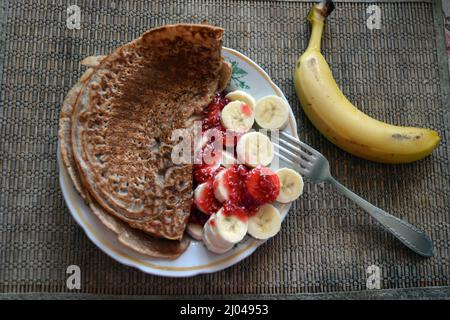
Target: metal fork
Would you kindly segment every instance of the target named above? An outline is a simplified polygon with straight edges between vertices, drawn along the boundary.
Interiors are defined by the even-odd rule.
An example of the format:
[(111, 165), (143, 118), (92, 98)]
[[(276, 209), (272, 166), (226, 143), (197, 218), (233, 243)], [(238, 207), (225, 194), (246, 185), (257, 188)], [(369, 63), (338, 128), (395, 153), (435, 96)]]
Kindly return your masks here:
[(394, 216), (371, 204), (351, 191), (334, 179), (330, 172), (328, 160), (320, 153), (311, 147), (288, 134), (284, 132), (279, 132), (279, 139), (272, 139), (275, 143), (279, 142), (274, 152), (284, 161), (302, 174), (310, 179), (315, 183), (328, 182), (341, 193), (353, 201), (366, 211), (386, 229), (401, 241), (406, 246), (421, 256), (429, 257), (433, 255), (433, 244), (429, 237), (421, 230), (414, 226)]

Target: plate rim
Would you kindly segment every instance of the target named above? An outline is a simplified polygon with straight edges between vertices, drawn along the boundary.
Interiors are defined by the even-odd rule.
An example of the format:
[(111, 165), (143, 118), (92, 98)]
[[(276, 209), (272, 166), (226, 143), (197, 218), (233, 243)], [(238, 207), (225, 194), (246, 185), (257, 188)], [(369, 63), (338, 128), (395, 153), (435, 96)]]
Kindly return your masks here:
[[(59, 143), (57, 157), (59, 168), (59, 181), (64, 200), (68, 208), (71, 215), (87, 236), (100, 250), (116, 261), (127, 266), (133, 267), (145, 273), (158, 276), (171, 277), (191, 277), (196, 275), (217, 272), (225, 269), (245, 259), (255, 252), (258, 247), (267, 241), (252, 239), (230, 255), (221, 259), (215, 260), (210, 263), (197, 266), (187, 267), (178, 267), (157, 265), (156, 263), (139, 260), (123, 252), (118, 248), (110, 244), (108, 240), (102, 238), (99, 232), (94, 231), (95, 227), (83, 217), (84, 210), (78, 207), (73, 197), (69, 195), (69, 192), (76, 192), (75, 190), (69, 191), (66, 185), (66, 181), (70, 182), (70, 178), (60, 159)], [(279, 96), (288, 102), (290, 114), (289, 125), (292, 134), (297, 135), (297, 125), (293, 111), (282, 90), (274, 83), (266, 72), (254, 61), (242, 53), (234, 49), (223, 47), (224, 51), (245, 61), (262, 76)], [(286, 204), (287, 210), (286, 216), (291, 208), (291, 204)]]

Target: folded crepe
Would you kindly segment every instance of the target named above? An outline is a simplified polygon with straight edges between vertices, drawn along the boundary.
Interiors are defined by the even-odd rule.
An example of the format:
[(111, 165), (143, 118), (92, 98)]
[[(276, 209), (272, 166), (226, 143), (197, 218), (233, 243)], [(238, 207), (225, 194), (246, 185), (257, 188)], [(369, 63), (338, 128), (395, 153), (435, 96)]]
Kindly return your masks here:
[[(91, 198), (84, 188), (77, 170), (71, 147), (71, 115), (73, 110), (73, 106), (81, 90), (83, 84), (89, 76), (94, 70), (90, 67), (83, 75), (74, 87), (68, 93), (65, 99), (61, 110), (59, 135), (60, 151), (62, 157), (63, 163), (66, 168), (75, 188), (90, 207), (92, 211), (105, 226), (117, 234), (119, 242), (137, 252), (151, 257), (173, 259), (179, 256), (186, 250), (191, 240), (185, 235), (180, 241), (176, 241), (153, 237), (142, 231), (132, 228), (106, 212)], [(81, 64), (91, 67), (96, 67), (105, 56), (92, 56), (83, 60)]]
[(171, 159), (171, 152), (175, 142), (171, 140), (172, 130), (191, 127), (191, 117), (199, 114), (212, 99), (215, 92), (225, 88), (232, 70), (221, 58), (221, 45), (222, 29), (205, 25), (193, 25), (183, 24), (162, 27), (148, 31), (139, 38), (121, 47), (107, 57), (89, 58), (83, 62), (91, 67), (68, 94), (62, 108), (60, 124), (60, 143), (62, 158), (76, 189), (86, 199), (93, 211), (106, 226), (118, 234), (121, 242), (140, 252), (151, 256), (172, 258), (178, 256), (187, 248), (189, 241), (183, 234), (190, 212), (193, 194), (192, 177), (192, 164), (175, 165)]

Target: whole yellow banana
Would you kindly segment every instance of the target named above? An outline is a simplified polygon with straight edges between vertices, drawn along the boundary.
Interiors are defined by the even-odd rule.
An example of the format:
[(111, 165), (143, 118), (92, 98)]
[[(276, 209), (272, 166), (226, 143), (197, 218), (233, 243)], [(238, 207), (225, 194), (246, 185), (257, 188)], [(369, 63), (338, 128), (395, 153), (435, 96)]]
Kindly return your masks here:
[(385, 123), (372, 118), (357, 109), (344, 95), (336, 83), (329, 67), (320, 50), (320, 45), (325, 19), (334, 8), (332, 1), (324, 1), (311, 9), (308, 15), (308, 19), (312, 27), (312, 33), (307, 49), (296, 63), (294, 77), (295, 88), (305, 113), (313, 124), (326, 138), (339, 147), (354, 155), (373, 161), (385, 163), (405, 163), (415, 161), (423, 158), (430, 154), (437, 146), (440, 140), (438, 133), (432, 130), (420, 128), (396, 126)]

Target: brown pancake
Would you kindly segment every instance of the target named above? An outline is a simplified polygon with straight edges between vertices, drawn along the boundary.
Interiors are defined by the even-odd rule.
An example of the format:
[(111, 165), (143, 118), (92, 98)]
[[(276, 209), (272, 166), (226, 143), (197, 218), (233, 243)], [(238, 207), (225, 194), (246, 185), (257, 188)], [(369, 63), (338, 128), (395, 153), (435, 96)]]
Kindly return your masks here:
[(192, 178), (192, 164), (175, 165), (171, 160), (171, 152), (175, 142), (170, 140), (173, 130), (190, 127), (189, 117), (201, 112), (213, 98), (214, 93), (225, 86), (231, 70), (221, 57), (221, 45), (222, 29), (210, 26), (181, 24), (162, 27), (148, 31), (141, 37), (121, 47), (103, 60), (83, 85), (73, 111), (71, 129), (73, 154), (83, 185), (89, 193), (104, 210), (132, 226), (155, 236), (170, 239), (181, 239), (189, 216), (193, 193)]
[[(61, 108), (59, 126), (59, 141), (61, 157), (75, 188), (83, 198), (83, 199), (88, 200), (88, 195), (85, 191), (78, 173), (77, 170), (75, 161), (73, 157), (71, 142), (71, 118), (74, 105), (82, 88), (84, 83), (94, 71), (91, 67), (84, 72), (84, 73), (76, 84), (68, 92), (64, 100)], [(90, 57), (91, 61), (94, 58)]]
[(68, 93), (64, 101), (61, 109), (59, 135), (60, 151), (63, 162), (76, 189), (89, 205), (93, 212), (106, 227), (116, 233), (120, 242), (126, 246), (142, 254), (152, 257), (174, 259), (183, 253), (189, 245), (190, 241), (188, 237), (184, 237), (181, 241), (176, 241), (157, 238), (152, 237), (139, 230), (134, 229), (104, 211), (84, 190), (73, 156), (71, 145), (71, 137), (70, 133), (71, 125), (71, 116), (73, 107), (84, 83), (92, 73), (96, 67), (105, 56), (92, 56), (85, 59), (80, 63), (91, 68), (86, 71), (72, 89)]

